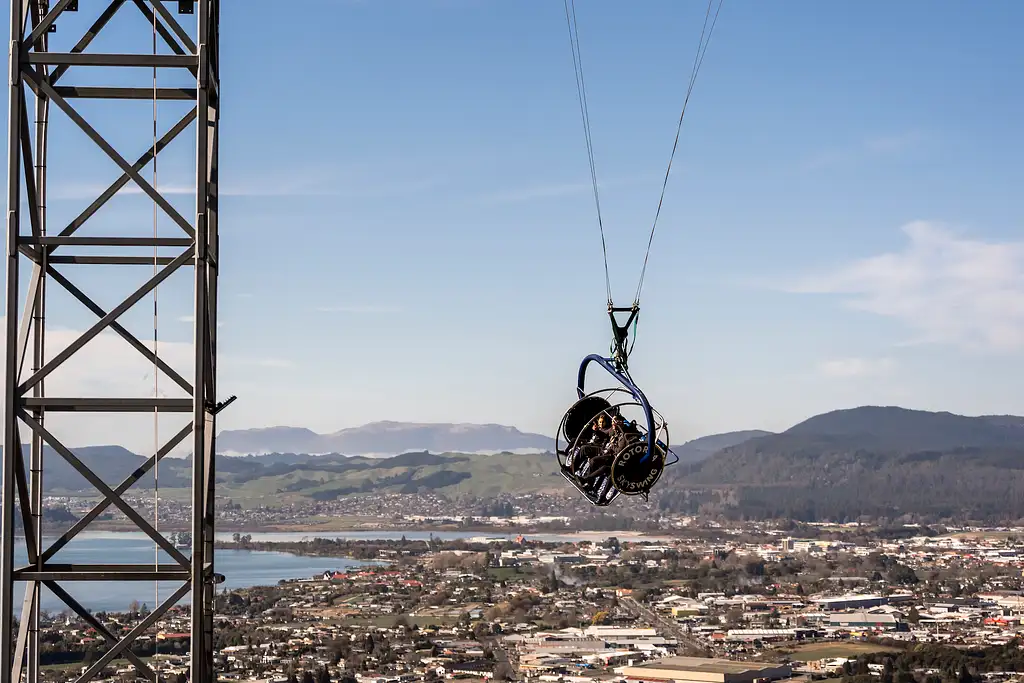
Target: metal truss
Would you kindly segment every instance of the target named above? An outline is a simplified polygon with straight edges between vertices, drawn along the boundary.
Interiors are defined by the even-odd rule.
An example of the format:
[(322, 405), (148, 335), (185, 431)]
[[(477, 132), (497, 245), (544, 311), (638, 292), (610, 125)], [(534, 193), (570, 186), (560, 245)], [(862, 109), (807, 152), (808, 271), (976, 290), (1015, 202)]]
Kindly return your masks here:
[[(214, 449), (216, 403), (216, 351), (218, 232), (219, 0), (179, 0), (174, 13), (160, 0), (11, 0), (6, 269), (6, 354), (4, 370), (3, 460), (0, 577), (0, 683), (38, 683), (40, 594), (43, 585), (96, 630), (108, 647), (76, 680), (91, 681), (114, 659), (126, 658), (143, 678), (157, 680), (153, 670), (130, 650), (134, 642), (191, 591), (191, 683), (213, 682), (213, 617), (214, 571)], [(100, 413), (184, 413), (188, 422), (142, 466), (118, 484), (105, 483), (47, 427), (47, 414), (69, 411)], [(113, 398), (52, 396), (46, 393), (44, 380), (104, 331), (116, 333), (187, 394), (187, 398)], [(52, 128), (69, 122), (95, 144), (123, 173), (74, 219), (53, 235), (47, 224), (47, 142)], [(120, 318), (173, 273), (188, 266), (194, 268), (194, 375), (184, 378), (119, 322)], [(124, 493), (189, 436), (192, 441), (192, 556), (185, 555), (124, 499)], [(194, 101), (194, 107), (133, 162), (126, 160), (71, 103), (83, 100), (152, 100)], [(62, 564), (52, 561), (56, 553), (112, 505), (162, 548), (171, 561), (165, 564)], [(66, 581), (121, 582), (177, 582), (178, 587), (127, 633), (104, 625), (60, 585)], [(50, 458), (59, 455), (96, 488), (102, 500), (46, 548), (42, 534), (44, 445)], [(181, 231), (179, 237), (82, 236), (78, 231), (128, 183), (135, 183)], [(187, 219), (141, 175), (147, 164), (194, 122), (196, 126), (195, 215)], [(160, 267), (149, 280), (108, 311), (78, 287), (67, 272), (81, 264), (106, 268), (155, 264)], [(96, 316), (96, 322), (65, 348), (48, 359), (45, 350), (47, 289), (55, 283)], [(140, 28), (157, 32), (168, 54), (98, 54), (87, 49), (118, 13), (141, 13)], [(187, 87), (109, 87), (92, 85), (97, 75), (132, 72), (131, 66), (190, 75)], [(48, 46), (58, 20), (87, 9), (100, 14), (69, 52), (50, 52)], [(29, 564), (15, 565), (15, 516), (19, 512)], [(174, 249), (175, 256), (124, 256), (124, 248)], [(195, 41), (180, 22), (182, 15), (193, 15), (198, 27)], [(76, 177), (92, 181), (97, 170), (71, 167)], [(91, 74), (90, 85), (67, 84), (76, 73)], [(14, 586), (25, 587), (24, 604), (14, 605)], [(92, 255), (68, 254), (77, 247), (93, 248)], [(124, 38), (123, 33), (108, 32), (107, 41)], [(29, 435), (27, 462), (21, 436)]]

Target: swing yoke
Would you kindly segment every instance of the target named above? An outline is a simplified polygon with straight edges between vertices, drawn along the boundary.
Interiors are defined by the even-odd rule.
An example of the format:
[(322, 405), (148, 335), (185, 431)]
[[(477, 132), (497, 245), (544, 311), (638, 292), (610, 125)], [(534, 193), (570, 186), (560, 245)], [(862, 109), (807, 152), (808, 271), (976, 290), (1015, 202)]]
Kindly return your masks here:
[[(613, 303), (609, 301), (608, 312), (613, 332), (613, 339), (611, 351), (611, 356), (615, 369), (624, 373), (628, 373), (628, 357), (631, 349), (627, 347), (630, 325), (634, 325), (634, 338), (635, 340), (636, 324), (639, 311), (639, 301), (635, 302), (631, 307), (615, 307)], [(625, 323), (620, 324), (616, 317), (616, 313), (630, 313)]]

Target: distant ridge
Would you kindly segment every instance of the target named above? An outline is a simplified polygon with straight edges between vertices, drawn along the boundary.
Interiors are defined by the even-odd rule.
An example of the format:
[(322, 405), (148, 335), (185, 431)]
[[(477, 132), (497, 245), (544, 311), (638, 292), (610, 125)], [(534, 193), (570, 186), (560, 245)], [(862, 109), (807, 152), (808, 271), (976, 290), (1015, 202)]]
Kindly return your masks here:
[(772, 432), (760, 430), (745, 430), (705, 436), (677, 445), (672, 446), (672, 450), (680, 459), (680, 463), (695, 463), (706, 459), (721, 450), (761, 437), (771, 435)]
[[(228, 455), (266, 455), (280, 453), (316, 455), (337, 454), (373, 457), (388, 457), (412, 451), (447, 452), (477, 454), (553, 452), (554, 440), (543, 435), (519, 431), (516, 427), (495, 424), (441, 423), (413, 423), (384, 420), (327, 434), (319, 434), (309, 429), (284, 426), (223, 431), (217, 437), (217, 452)], [(682, 462), (698, 462), (720, 450), (771, 433), (763, 430), (746, 430), (706, 436), (672, 447)]]
[[(131, 452), (118, 445), (76, 447), (71, 449), (78, 459), (110, 486), (114, 486), (135, 472), (148, 458)], [(89, 482), (58, 453), (46, 445), (43, 451), (43, 482), (46, 492), (66, 491), (95, 490)], [(161, 487), (171, 488), (188, 486), (191, 478), (188, 471), (181, 469), (184, 460), (177, 458), (165, 458), (160, 462), (159, 481)], [(151, 469), (134, 484), (138, 488), (151, 488), (154, 484), (154, 471)], [(30, 446), (23, 443), (22, 450), (27, 461), (30, 451)], [(0, 446), (0, 455), (4, 450)]]
[(440, 423), (415, 423), (391, 421), (377, 421), (358, 427), (348, 428), (327, 434), (318, 434), (308, 429), (283, 426), (257, 429), (227, 430), (217, 436), (218, 453), (238, 455), (278, 453), (337, 454), (387, 457), (413, 451), (476, 453), (518, 452), (523, 453), (553, 451), (554, 439), (539, 434), (523, 432), (514, 427), (496, 424)]
[(863, 406), (851, 409), (833, 411), (815, 416), (788, 429), (784, 434), (812, 437), (827, 437), (858, 440), (858, 446), (900, 450), (913, 450), (944, 449), (965, 446), (1004, 446), (1021, 444), (1024, 433), (1024, 418), (1012, 416), (991, 416), (969, 417), (946, 412), (931, 412), (891, 406)]
[(715, 511), (728, 515), (756, 519), (786, 517), (810, 521), (849, 521), (863, 516), (872, 517), (1010, 521), (1024, 518), (1024, 418), (1009, 415), (969, 417), (946, 412), (931, 412), (891, 406), (864, 406), (816, 415), (780, 433), (762, 436), (726, 448), (700, 462), (666, 474), (664, 485), (669, 509)]
[[(958, 521), (1015, 524), (1024, 522), (1024, 418), (1011, 415), (966, 416), (885, 406), (865, 406), (816, 415), (780, 433), (752, 430), (707, 436), (674, 447), (682, 461), (666, 471), (651, 497), (663, 511), (752, 519), (788, 518), (809, 521), (846, 521), (881, 518), (906, 522)], [(356, 494), (434, 492), (444, 495), (492, 497), (507, 493), (577, 495), (560, 475), (551, 453), (511, 455), (517, 447), (539, 451), (552, 444), (549, 438), (500, 425), (428, 424), (386, 421), (321, 436), (307, 429), (283, 427), (225, 432), (219, 439), (219, 453), (250, 438), (256, 452), (275, 444), (274, 453), (219, 458), (217, 468), (221, 496), (252, 500), (272, 496), (325, 501)], [(72, 450), (111, 486), (129, 475), (147, 459), (117, 446), (87, 446)], [(93, 488), (57, 454), (46, 449), (44, 481), (47, 492), (86, 490)], [(188, 459), (166, 458), (160, 466), (160, 487), (184, 488), (191, 482)], [(354, 453), (358, 448), (377, 454), (389, 447), (398, 452), (389, 457), (367, 457)], [(431, 443), (413, 448), (399, 448), (402, 442)], [(152, 486), (152, 471), (139, 484)]]

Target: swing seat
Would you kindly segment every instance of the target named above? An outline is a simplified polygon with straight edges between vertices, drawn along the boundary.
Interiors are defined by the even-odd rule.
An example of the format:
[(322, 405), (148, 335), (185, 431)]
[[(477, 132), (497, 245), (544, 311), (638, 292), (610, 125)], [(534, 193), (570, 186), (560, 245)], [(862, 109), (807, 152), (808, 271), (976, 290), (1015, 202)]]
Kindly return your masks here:
[[(651, 407), (645, 396), (626, 374), (615, 369), (613, 360), (590, 354), (585, 358), (579, 370), (577, 391), (579, 398), (565, 413), (556, 435), (556, 453), (562, 475), (595, 506), (608, 506), (618, 495), (639, 496), (646, 500), (667, 466), (678, 462), (678, 457), (670, 450), (668, 430), (663, 417)], [(597, 476), (590, 476), (594, 458), (602, 453), (602, 446), (593, 442), (595, 434), (594, 427), (600, 416), (625, 418), (630, 412), (639, 414), (639, 419), (630, 421), (631, 434), (611, 460), (611, 466)], [(598, 364), (618, 381), (619, 385), (586, 393), (585, 384), (587, 368), (593, 363)]]
[(585, 464), (578, 472), (566, 467), (561, 467), (561, 474), (572, 485), (593, 505), (599, 507), (607, 507), (620, 493), (611, 482), (611, 478), (607, 473), (593, 477), (587, 477), (587, 468)]

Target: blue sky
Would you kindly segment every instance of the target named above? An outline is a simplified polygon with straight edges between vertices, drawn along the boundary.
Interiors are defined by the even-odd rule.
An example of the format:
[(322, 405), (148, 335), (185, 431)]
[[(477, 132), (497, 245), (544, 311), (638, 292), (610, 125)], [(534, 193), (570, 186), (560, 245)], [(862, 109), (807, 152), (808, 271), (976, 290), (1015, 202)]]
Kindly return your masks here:
[[(555, 0), (355, 2), (312, 0), (304, 13), (282, 12), (278, 3), (224, 3), (222, 22), (222, 162), (221, 391), (241, 397), (221, 418), (222, 429), (286, 424), (330, 431), (375, 420), (497, 422), (551, 434), (573, 396), (578, 361), (608, 347), (603, 268), (563, 6)], [(1024, 7), (1017, 2), (783, 3), (726, 0), (688, 109), (645, 285), (632, 373), (671, 424), (674, 441), (737, 428), (783, 429), (816, 413), (866, 403), (966, 413), (1023, 413), (1024, 207), (1024, 97), (1018, 87), (1024, 52), (1014, 28), (1024, 23)], [(704, 2), (578, 0), (577, 13), (615, 299), (625, 305), (632, 299), (706, 6)], [(61, 114), (54, 113), (50, 218), (55, 232), (119, 174)], [(128, 107), (89, 102), (80, 109), (131, 160), (151, 141), (151, 102)], [(122, 355), (101, 350), (65, 379), (69, 390), (122, 393), (128, 378), (153, 391), (144, 363), (124, 370)], [(160, 344), (188, 362), (187, 275), (160, 289)], [(128, 193), (100, 212), (114, 230), (152, 231), (151, 203)], [(187, 189), (194, 143), (185, 138), (158, 159), (158, 187)], [(144, 266), (136, 274), (82, 273), (77, 280), (109, 306), (149, 273)], [(129, 6), (95, 49), (118, 50), (132, 40), (149, 50), (145, 21)], [(49, 318), (71, 338), (95, 319), (55, 292)], [(152, 339), (150, 302), (127, 318), (141, 339)], [(174, 102), (159, 109), (161, 132), (186, 110)], [(104, 436), (82, 422), (69, 442), (95, 442)], [(75, 40), (70, 17), (53, 40)], [(146, 444), (144, 423), (129, 441)], [(188, 195), (177, 194), (174, 203), (189, 211)], [(161, 218), (160, 231), (171, 236), (176, 228)], [(95, 169), (75, 173), (69, 159)]]

